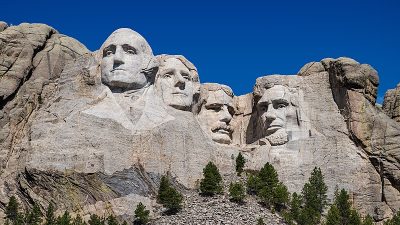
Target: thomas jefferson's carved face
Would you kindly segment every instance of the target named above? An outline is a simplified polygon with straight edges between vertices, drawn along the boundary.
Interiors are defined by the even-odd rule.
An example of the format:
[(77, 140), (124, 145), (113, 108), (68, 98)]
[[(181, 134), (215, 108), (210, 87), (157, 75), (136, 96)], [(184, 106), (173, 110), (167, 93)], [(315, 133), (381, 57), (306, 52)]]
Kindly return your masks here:
[(266, 90), (261, 98), (258, 102), (257, 109), (261, 119), (266, 137), (271, 139), (270, 141), (272, 145), (277, 145), (282, 144), (287, 142), (287, 135), (285, 129), (286, 124), (287, 120), (287, 110), (290, 103), (289, 90), (284, 86), (280, 85), (276, 85)]
[(206, 101), (202, 106), (200, 111), (198, 115), (198, 119), (204, 131), (209, 135), (210, 135), (213, 141), (224, 144), (230, 144), (232, 140), (232, 129), (230, 125), (231, 120), (234, 112), (233, 103), (233, 98), (225, 93), (222, 89), (217, 91), (209, 91)]
[(195, 83), (193, 79), (193, 75), (189, 69), (178, 59), (174, 58), (168, 58), (161, 65), (155, 82), (158, 89), (161, 93), (164, 103), (178, 109), (185, 110), (189, 110), (192, 104), (193, 100), (193, 96), (196, 88)]
[(101, 69), (102, 81), (111, 88), (118, 88), (124, 90), (140, 89), (148, 84), (148, 81), (144, 73), (141, 73), (144, 61), (150, 57), (151, 53), (150, 48), (144, 38), (137, 33), (129, 29), (123, 29), (118, 30), (111, 34), (109, 38), (105, 42), (100, 50), (102, 54)]

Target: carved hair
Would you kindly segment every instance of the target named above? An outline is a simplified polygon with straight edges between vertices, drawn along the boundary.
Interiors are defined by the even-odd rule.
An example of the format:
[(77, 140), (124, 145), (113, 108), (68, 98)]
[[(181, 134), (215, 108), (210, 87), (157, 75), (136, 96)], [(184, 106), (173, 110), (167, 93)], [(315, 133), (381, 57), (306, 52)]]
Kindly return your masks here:
[(256, 84), (253, 91), (254, 102), (255, 106), (264, 94), (266, 90), (271, 88), (275, 86), (275, 85), (279, 85), (283, 86), (288, 89), (290, 102), (293, 106), (298, 106), (298, 100), (296, 95), (297, 91), (297, 89), (295, 88), (291, 88), (289, 82), (290, 81), (286, 79), (282, 79), (282, 77), (268, 76), (257, 79)]
[[(163, 67), (168, 59), (176, 59), (180, 61), (189, 71), (191, 76), (191, 80), (194, 82), (200, 83), (197, 69), (192, 63), (183, 56), (181, 55), (169, 55), (163, 54), (156, 56), (156, 57), (159, 63), (159, 67)], [(158, 73), (156, 76), (156, 80), (159, 75)]]
[(205, 84), (201, 84), (200, 91), (200, 95), (198, 101), (198, 102), (195, 107), (194, 106), (195, 111), (194, 113), (198, 114), (200, 111), (203, 105), (204, 104), (205, 104), (208, 98), (209, 94), (209, 92), (215, 92), (221, 90), (225, 92), (228, 96), (233, 98), (234, 96), (232, 89), (228, 86), (220, 84), (214, 83), (203, 83)]

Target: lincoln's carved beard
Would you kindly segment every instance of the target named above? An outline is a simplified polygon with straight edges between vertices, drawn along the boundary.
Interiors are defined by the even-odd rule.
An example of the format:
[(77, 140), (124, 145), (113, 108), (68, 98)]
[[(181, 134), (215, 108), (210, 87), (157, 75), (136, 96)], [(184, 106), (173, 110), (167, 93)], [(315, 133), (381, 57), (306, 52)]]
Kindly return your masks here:
[(283, 128), (282, 128), (267, 136), (266, 137), (266, 138), (270, 143), (272, 146), (281, 145), (282, 145), (288, 142), (288, 135), (285, 129)]

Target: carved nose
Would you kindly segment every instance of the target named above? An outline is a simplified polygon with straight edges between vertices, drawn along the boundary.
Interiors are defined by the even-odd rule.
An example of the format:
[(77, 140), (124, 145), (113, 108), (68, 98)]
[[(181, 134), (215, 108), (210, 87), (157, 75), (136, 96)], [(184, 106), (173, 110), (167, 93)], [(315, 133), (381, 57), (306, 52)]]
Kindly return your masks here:
[(115, 68), (123, 64), (124, 64), (124, 59), (123, 59), (124, 57), (122, 48), (119, 46), (117, 46), (116, 51), (114, 55), (113, 61), (114, 59), (114, 63), (113, 67)]
[(267, 110), (266, 113), (266, 115), (265, 116), (267, 121), (272, 121), (276, 119), (277, 118), (275, 109), (274, 109), (272, 105), (270, 105)]
[(182, 91), (185, 87), (185, 80), (181, 75), (179, 72), (175, 77), (175, 87), (179, 87)]
[(221, 111), (221, 121), (225, 122), (227, 124), (231, 121), (232, 117), (232, 115), (230, 114), (227, 106), (223, 106), (223, 109)]

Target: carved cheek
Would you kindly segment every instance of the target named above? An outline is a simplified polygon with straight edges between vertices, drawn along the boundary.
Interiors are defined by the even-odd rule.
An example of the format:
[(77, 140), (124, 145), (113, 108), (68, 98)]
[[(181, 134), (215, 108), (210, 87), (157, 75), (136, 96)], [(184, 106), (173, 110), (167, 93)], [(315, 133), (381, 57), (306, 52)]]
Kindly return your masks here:
[(287, 107), (283, 107), (285, 108), (281, 108), (276, 111), (277, 118), (281, 119), (282, 121), (286, 121), (286, 111)]

